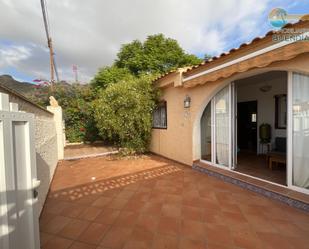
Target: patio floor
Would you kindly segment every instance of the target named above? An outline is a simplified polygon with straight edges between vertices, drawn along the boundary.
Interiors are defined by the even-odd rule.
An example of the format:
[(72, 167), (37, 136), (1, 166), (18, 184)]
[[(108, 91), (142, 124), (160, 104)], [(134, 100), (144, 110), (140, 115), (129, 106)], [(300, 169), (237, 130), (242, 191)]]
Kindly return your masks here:
[(116, 160), (112, 157), (91, 158), (73, 161), (65, 161), (59, 164), (40, 220), (41, 242), (43, 249), (151, 249), (193, 249), (252, 249), (284, 248), (295, 249), (309, 248), (309, 215), (303, 212), (204, 174), (194, 171), (190, 168), (156, 156), (146, 156), (141, 158)]

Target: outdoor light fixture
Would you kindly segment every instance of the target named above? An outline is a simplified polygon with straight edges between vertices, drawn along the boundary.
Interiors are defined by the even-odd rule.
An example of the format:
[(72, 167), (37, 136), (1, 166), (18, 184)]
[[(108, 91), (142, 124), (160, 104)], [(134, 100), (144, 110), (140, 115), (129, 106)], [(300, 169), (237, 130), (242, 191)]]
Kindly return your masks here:
[(263, 92), (269, 92), (272, 88), (272, 86), (270, 85), (265, 85), (261, 87), (260, 86), (260, 91)]
[(190, 108), (191, 100), (191, 99), (187, 94), (184, 100), (184, 108)]

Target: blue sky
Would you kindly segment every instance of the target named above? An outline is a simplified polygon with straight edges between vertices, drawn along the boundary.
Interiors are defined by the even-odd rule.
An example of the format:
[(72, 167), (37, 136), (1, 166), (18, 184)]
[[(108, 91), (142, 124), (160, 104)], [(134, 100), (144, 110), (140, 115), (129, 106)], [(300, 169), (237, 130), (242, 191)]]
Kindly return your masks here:
[[(55, 1), (47, 0), (51, 30), (59, 72), (61, 79), (70, 81), (74, 79), (72, 64), (78, 64), (80, 81), (88, 82), (100, 67), (110, 65), (116, 57), (117, 52), (122, 44), (137, 39), (143, 40), (150, 34), (162, 33), (168, 37), (175, 38), (187, 52), (195, 54), (203, 58), (204, 54), (218, 55), (266, 33), (272, 28), (267, 19), (268, 14), (273, 8), (280, 7), (292, 14), (302, 14), (309, 13), (309, 0), (300, 0), (296, 1), (288, 0), (184, 0), (133, 0), (129, 1), (115, 0), (92, 0), (90, 5), (88, 1), (76, 0)], [(49, 57), (43, 25), (39, 1), (35, 0), (20, 1), (16, 0), (1, 0), (0, 5), (0, 23), (5, 23), (0, 30), (0, 74), (9, 74), (19, 80), (31, 82), (34, 78), (49, 78)]]

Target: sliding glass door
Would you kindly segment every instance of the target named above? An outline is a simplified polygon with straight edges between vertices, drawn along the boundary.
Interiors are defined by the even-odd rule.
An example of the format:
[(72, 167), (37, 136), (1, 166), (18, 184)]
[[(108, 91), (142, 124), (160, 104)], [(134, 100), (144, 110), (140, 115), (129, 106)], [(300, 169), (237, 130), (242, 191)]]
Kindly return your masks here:
[(206, 161), (211, 162), (212, 160), (212, 100), (206, 107), (203, 113), (201, 120), (201, 158)]
[[(216, 94), (208, 104), (204, 111), (201, 120), (201, 158), (214, 165), (225, 168), (232, 169), (236, 167), (237, 136), (236, 131), (236, 109), (237, 98), (235, 89), (233, 82)], [(289, 72), (288, 81), (288, 123), (287, 128), (288, 132), (287, 136), (288, 142), (287, 164), (288, 170), (287, 174), (288, 182), (288, 187), (295, 189), (302, 192), (309, 193), (309, 75)]]
[(289, 163), (289, 168), (290, 168), (288, 176), (290, 185), (292, 185), (309, 191), (309, 76), (297, 73), (290, 73), (289, 92), (289, 100), (290, 122), (289, 133), (290, 137), (289, 142), (289, 154), (290, 158)]
[(215, 145), (215, 149), (216, 153), (215, 152), (216, 159), (215, 163), (224, 166), (229, 167), (230, 141), (229, 137), (230, 131), (230, 105), (229, 101), (230, 91), (230, 87), (228, 86), (223, 89), (216, 95), (214, 100), (215, 104), (215, 141), (216, 141)]
[(232, 93), (233, 86), (230, 84), (218, 92), (208, 104), (205, 109), (202, 116), (201, 121), (201, 158), (215, 165), (224, 167), (228, 168), (232, 168), (232, 158), (233, 156), (231, 131), (232, 123), (232, 104), (231, 102), (233, 98)]

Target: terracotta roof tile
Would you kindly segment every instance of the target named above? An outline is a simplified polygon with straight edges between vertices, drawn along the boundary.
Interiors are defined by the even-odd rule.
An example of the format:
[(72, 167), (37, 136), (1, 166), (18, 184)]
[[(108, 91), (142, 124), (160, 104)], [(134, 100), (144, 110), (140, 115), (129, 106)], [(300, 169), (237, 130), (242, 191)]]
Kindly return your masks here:
[[(279, 31), (271, 30), (264, 35), (265, 36), (256, 37), (249, 42), (245, 43), (242, 43), (239, 47), (230, 49), (228, 52), (224, 52), (220, 55), (219, 56), (215, 56), (211, 58), (206, 61), (201, 62), (200, 64), (189, 67), (185, 70), (181, 72), (185, 73), (191, 71), (197, 68), (206, 64), (208, 64), (216, 60), (225, 56), (227, 56), (238, 50), (251, 45), (254, 43), (264, 39), (269, 36), (274, 34), (278, 32)], [(299, 20), (298, 22), (293, 24), (289, 23), (285, 25), (282, 29), (287, 28), (291, 28), (303, 22), (308, 22), (308, 20)], [(168, 75), (177, 71), (179, 70), (177, 68), (166, 73), (161, 75), (153, 81), (156, 81)]]

